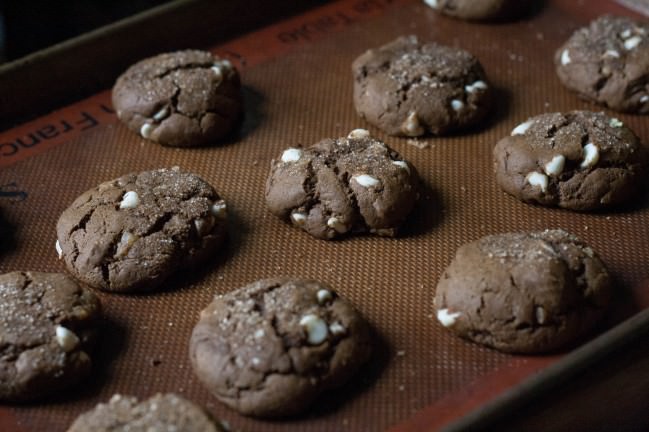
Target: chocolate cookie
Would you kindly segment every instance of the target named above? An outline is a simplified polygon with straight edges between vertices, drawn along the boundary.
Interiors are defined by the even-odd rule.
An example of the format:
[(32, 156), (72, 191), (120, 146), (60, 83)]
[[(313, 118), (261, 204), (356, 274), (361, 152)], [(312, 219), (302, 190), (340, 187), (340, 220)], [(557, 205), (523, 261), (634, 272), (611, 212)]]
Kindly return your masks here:
[(342, 385), (369, 359), (371, 348), (369, 326), (352, 306), (325, 285), (312, 281), (279, 278), (259, 281), (224, 295), (219, 295), (201, 314), (200, 320), (193, 331), (190, 344), (190, 357), (196, 375), (220, 401), (246, 415), (269, 417), (292, 415), (303, 410), (324, 390)]
[(508, 193), (525, 202), (534, 202), (548, 206), (556, 206), (579, 211), (601, 209), (625, 202), (638, 193), (640, 184), (646, 173), (646, 152), (633, 132), (617, 119), (608, 117), (603, 113), (595, 113), (584, 111), (575, 111), (567, 113), (550, 113), (531, 118), (514, 129), (509, 137), (503, 139), (493, 148), (497, 183)]
[(368, 231), (385, 236), (395, 236), (398, 227), (410, 212), (417, 199), (418, 176), (415, 168), (382, 142), (371, 138), (366, 130), (356, 129), (346, 138), (326, 139), (307, 149), (290, 148), (284, 151), (280, 159), (272, 161), (270, 174), (266, 184), (266, 201), (269, 209), (276, 215), (291, 222), (316, 238), (331, 239), (347, 233)]
[(354, 80), (354, 101), (356, 110), (361, 117), (391, 135), (416, 137), (429, 133), (438, 135), (475, 126), (485, 117), (489, 109), (491, 93), (484, 70), (477, 59), (467, 51), (431, 43), (421, 45), (415, 36), (401, 37), (377, 49), (371, 49), (356, 59), (352, 65)]
[(196, 175), (173, 168), (129, 174), (103, 184), (82, 194), (62, 214), (57, 225), (57, 251), (73, 275), (82, 281), (96, 288), (120, 292), (149, 290), (158, 286), (174, 271), (196, 265), (214, 253), (225, 237), (226, 219), (226, 204), (209, 184)]
[(158, 55), (141, 61), (132, 66), (118, 78), (113, 88), (112, 99), (118, 118), (131, 129), (145, 138), (168, 146), (189, 147), (212, 143), (227, 134), (233, 127), (240, 116), (242, 105), (239, 74), (232, 64), (226, 59), (221, 59), (208, 52), (193, 50), (188, 50)]
[(22, 401), (33, 400), (54, 394), (79, 382), (89, 375), (92, 363), (88, 351), (94, 341), (100, 312), (100, 304), (98, 298), (88, 290), (80, 287), (69, 277), (61, 274), (33, 272), (12, 272), (0, 276), (0, 401)]
[(571, 90), (575, 91), (583, 98), (606, 106), (617, 111), (644, 114), (649, 113), (649, 24), (625, 17), (603, 16), (590, 23), (588, 27), (577, 30), (565, 44), (556, 52), (555, 59), (557, 73), (562, 83)]
[(498, 20), (511, 18), (520, 14), (525, 7), (529, 6), (530, 0), (424, 0), (425, 3), (432, 8), (446, 15), (467, 20)]
[(604, 265), (590, 247), (572, 235), (561, 230), (548, 230), (540, 232), (492, 235), (462, 246), (438, 283), (435, 302), (439, 322), (457, 335), (502, 351), (520, 353), (542, 353), (566, 347), (590, 331), (604, 314), (610, 301), (611, 287), (610, 277)]
[(93, 409), (80, 415), (69, 428), (67, 432), (165, 432), (224, 432), (225, 429), (218, 425), (200, 408), (193, 403), (173, 393), (158, 394), (139, 403), (137, 398), (115, 394), (108, 403), (100, 403)]

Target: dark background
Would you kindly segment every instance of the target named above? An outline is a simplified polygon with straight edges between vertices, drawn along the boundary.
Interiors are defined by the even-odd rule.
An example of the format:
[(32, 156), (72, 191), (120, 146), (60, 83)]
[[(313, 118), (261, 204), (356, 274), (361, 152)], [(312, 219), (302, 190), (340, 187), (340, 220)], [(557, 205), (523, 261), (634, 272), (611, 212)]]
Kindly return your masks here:
[(61, 1), (51, 0), (0, 0), (0, 62), (11, 61), (41, 49), (142, 11), (146, 9), (166, 3), (171, 0), (65, 0)]

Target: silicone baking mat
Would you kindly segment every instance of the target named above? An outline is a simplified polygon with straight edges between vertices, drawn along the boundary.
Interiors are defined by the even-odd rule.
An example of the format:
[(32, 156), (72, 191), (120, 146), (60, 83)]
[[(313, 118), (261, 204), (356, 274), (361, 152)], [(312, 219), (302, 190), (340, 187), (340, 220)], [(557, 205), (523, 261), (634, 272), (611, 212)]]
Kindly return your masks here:
[[(453, 337), (435, 321), (432, 300), (437, 280), (461, 244), (492, 233), (563, 228), (581, 237), (599, 253), (616, 278), (619, 300), (615, 318), (627, 317), (644, 307), (649, 277), (649, 211), (645, 198), (617, 212), (584, 214), (522, 204), (498, 189), (492, 171), (491, 152), (495, 143), (528, 117), (545, 112), (596, 108), (560, 87), (552, 61), (554, 51), (573, 31), (604, 11), (632, 13), (608, 1), (551, 1), (521, 21), (492, 25), (462, 22), (437, 15), (419, 0), (342, 0), (213, 49), (241, 67), (246, 105), (245, 119), (236, 137), (220, 145), (198, 149), (166, 148), (140, 138), (115, 121), (108, 91), (0, 134), (0, 270), (66, 271), (55, 251), (55, 225), (60, 213), (84, 190), (126, 173), (176, 165), (199, 174), (216, 187), (230, 207), (230, 239), (222, 254), (196, 274), (181, 274), (171, 280), (163, 292), (138, 296), (100, 294), (106, 316), (92, 377), (77, 387), (42, 403), (0, 406), (0, 430), (63, 431), (78, 414), (117, 393), (146, 397), (156, 392), (175, 391), (196, 402), (238, 430), (317, 431), (375, 431), (401, 424), (425, 409), (426, 425), (432, 429), (464, 414), (562, 357), (561, 355), (534, 357), (505, 355)], [(295, 276), (322, 280), (346, 297), (369, 319), (379, 336), (374, 358), (348, 386), (321, 397), (305, 416), (270, 422), (241, 417), (214, 400), (194, 377), (188, 359), (188, 338), (201, 310), (215, 294), (227, 292), (254, 280), (275, 276)], [(368, 128), (416, 166), (427, 188), (400, 238), (357, 237), (331, 242), (317, 240), (270, 215), (264, 205), (264, 184), (271, 160), (288, 146), (308, 146), (323, 138), (343, 136), (358, 127)], [(357, 117), (352, 104), (351, 61), (365, 50), (385, 43), (405, 33), (470, 50), (481, 60), (497, 94), (497, 108), (481, 129), (455, 136), (414, 140), (386, 136)], [(642, 117), (615, 114), (648, 142), (649, 123)]]

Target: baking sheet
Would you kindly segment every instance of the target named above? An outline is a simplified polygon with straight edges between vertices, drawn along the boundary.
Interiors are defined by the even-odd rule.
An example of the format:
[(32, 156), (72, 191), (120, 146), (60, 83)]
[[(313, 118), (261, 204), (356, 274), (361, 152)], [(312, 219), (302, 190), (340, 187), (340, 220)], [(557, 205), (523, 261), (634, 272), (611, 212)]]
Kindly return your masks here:
[[(528, 117), (544, 112), (596, 108), (562, 88), (554, 73), (553, 52), (575, 29), (609, 6), (609, 2), (591, 2), (588, 7), (571, 1), (552, 1), (523, 21), (494, 25), (467, 23), (439, 16), (419, 1), (343, 0), (213, 50), (231, 58), (242, 70), (247, 114), (237, 137), (221, 145), (199, 149), (172, 149), (142, 140), (115, 121), (106, 92), (0, 135), (0, 219), (3, 246), (0, 252), (0, 270), (66, 271), (54, 249), (57, 216), (83, 191), (124, 173), (177, 165), (197, 173), (216, 187), (231, 208), (230, 239), (223, 253), (197, 274), (178, 274), (163, 292), (142, 296), (101, 294), (106, 318), (94, 376), (83, 385), (44, 403), (0, 407), (0, 425), (23, 431), (64, 430), (76, 415), (117, 392), (145, 397), (155, 392), (175, 391), (199, 403), (240, 430), (381, 430), (408, 420), (427, 406), (431, 429), (466, 412), (560, 359), (561, 355), (533, 357), (505, 355), (455, 338), (436, 323), (432, 302), (435, 284), (459, 245), (490, 233), (562, 227), (590, 243), (610, 268), (617, 281), (619, 300), (608, 326), (633, 314), (647, 305), (649, 214), (646, 195), (628, 208), (609, 213), (583, 214), (522, 204), (499, 190), (492, 175), (491, 151), (495, 143)], [(257, 279), (275, 276), (299, 276), (325, 281), (356, 305), (381, 335), (372, 363), (346, 388), (322, 397), (307, 415), (295, 419), (269, 422), (240, 417), (214, 400), (193, 376), (187, 354), (189, 336), (201, 310), (216, 293), (227, 292)], [(357, 127), (366, 127), (416, 166), (427, 188), (400, 239), (357, 237), (334, 242), (318, 241), (275, 218), (264, 208), (264, 184), (271, 160), (288, 146), (310, 145), (325, 137), (343, 136)], [(351, 61), (366, 49), (383, 44), (404, 33), (470, 50), (480, 59), (498, 95), (497, 108), (482, 129), (455, 136), (417, 140), (389, 137), (359, 119), (352, 108)], [(648, 142), (649, 128), (646, 118), (615, 114)]]

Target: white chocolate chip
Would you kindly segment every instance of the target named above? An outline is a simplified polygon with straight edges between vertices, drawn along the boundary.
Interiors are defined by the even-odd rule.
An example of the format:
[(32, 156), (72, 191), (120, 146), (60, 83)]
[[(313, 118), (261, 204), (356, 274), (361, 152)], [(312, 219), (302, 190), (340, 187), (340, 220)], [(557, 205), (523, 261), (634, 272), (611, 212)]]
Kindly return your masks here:
[(307, 217), (307, 216), (304, 212), (295, 212), (291, 213), (291, 219), (293, 223), (297, 226), (302, 226), (306, 223)]
[(439, 8), (439, 0), (424, 0), (425, 3), (432, 8), (437, 9)]
[(461, 316), (461, 312), (450, 313), (448, 309), (441, 309), (437, 311), (437, 318), (440, 323), (445, 327), (449, 327), (455, 324), (456, 320)]
[(411, 172), (407, 162), (403, 161), (392, 161), (392, 165), (393, 164), (407, 171), (408, 174), (411, 174)]
[(76, 348), (80, 341), (77, 335), (70, 330), (60, 325), (58, 325), (55, 330), (56, 336), (56, 340), (59, 346), (66, 352), (70, 352)]
[(581, 168), (587, 168), (596, 165), (599, 160), (599, 151), (598, 147), (591, 143), (587, 143), (583, 148), (584, 152), (584, 159), (580, 165)]
[(321, 289), (317, 291), (316, 295), (318, 303), (322, 305), (323, 304), (333, 299), (332, 293), (328, 290), (324, 289)]
[(265, 335), (265, 330), (262, 328), (258, 329), (257, 329), (254, 334), (254, 337), (258, 339), (263, 338)]
[(169, 115), (169, 112), (168, 107), (164, 107), (153, 116), (153, 118), (155, 122), (159, 122), (165, 118)]
[(326, 340), (328, 336), (328, 327), (324, 320), (317, 316), (313, 314), (309, 314), (302, 317), (299, 323), (302, 327), (304, 327), (307, 333), (307, 338), (308, 342), (312, 345), (316, 345), (320, 344)]
[(547, 190), (548, 182), (548, 177), (544, 174), (536, 172), (531, 172), (526, 175), (525, 181), (534, 187), (540, 187), (541, 191), (544, 192)]
[(645, 95), (641, 97), (639, 101), (644, 104), (644, 103), (649, 102), (649, 95)]
[(611, 127), (618, 128), (623, 126), (624, 125), (623, 122), (616, 118), (611, 118), (609, 122), (609, 124)]
[(223, 78), (222, 66), (219, 64), (217, 63), (211, 68), (217, 80), (220, 82)]
[(478, 80), (471, 84), (465, 86), (465, 91), (468, 93), (474, 93), (479, 90), (485, 90), (489, 87), (488, 86), (484, 81), (480, 80)]
[(464, 103), (461, 101), (457, 99), (455, 99), (451, 101), (451, 106), (453, 110), (458, 111), (462, 110), (464, 107)]
[(524, 135), (534, 123), (535, 121), (531, 119), (527, 121), (521, 124), (520, 124), (513, 129), (511, 133), (511, 136), (520, 135)]
[(571, 58), (568, 49), (566, 49), (562, 52), (561, 59), (561, 64), (565, 66), (571, 62)]
[(195, 219), (194, 223), (197, 233), (202, 237), (210, 233), (214, 226), (214, 219), (211, 215), (210, 217)]
[(603, 56), (606, 57), (610, 57), (619, 58), (620, 56), (619, 52), (616, 50), (607, 50), (604, 54)]
[(257, 357), (253, 357), (251, 360), (252, 364), (255, 366), (259, 366), (261, 364), (261, 360)]
[(124, 195), (120, 203), (119, 208), (122, 209), (128, 209), (135, 208), (140, 203), (139, 196), (136, 191), (127, 191)]
[(640, 36), (634, 36), (624, 41), (624, 45), (625, 49), (630, 51), (631, 50), (635, 48), (640, 44), (642, 40)]
[(299, 160), (302, 156), (302, 154), (303, 154), (301, 150), (296, 148), (289, 148), (283, 152), (281, 159), (282, 162), (286, 163), (295, 162)]
[(229, 422), (227, 420), (219, 419), (218, 418), (217, 422), (221, 429), (225, 432), (231, 432), (232, 430), (232, 429)]
[(538, 305), (535, 309), (535, 314), (536, 320), (538, 324), (543, 325), (546, 321), (546, 312), (544, 308)]
[(329, 326), (329, 330), (333, 335), (337, 335), (344, 334), (346, 331), (345, 327), (340, 323), (338, 322), (334, 322)]
[(61, 259), (63, 255), (63, 253), (62, 249), (58, 240), (57, 240), (55, 244), (55, 246), (58, 256), (59, 259)]
[(544, 165), (545, 173), (550, 176), (554, 176), (558, 175), (562, 173), (565, 165), (565, 157), (562, 155), (555, 155), (549, 162)]
[(631, 29), (626, 29), (620, 33), (620, 37), (624, 39), (626, 39), (630, 37), (632, 33)]
[(609, 77), (612, 73), (612, 72), (609, 66), (605, 65), (601, 68), (601, 72), (604, 77)]
[(338, 218), (334, 217), (330, 217), (327, 221), (327, 226), (333, 229), (337, 232), (341, 234), (344, 233), (348, 231), (348, 227), (341, 221)]
[(351, 139), (359, 139), (368, 138), (370, 137), (370, 133), (368, 130), (364, 129), (354, 129), (349, 133), (348, 138)]
[(364, 187), (375, 187), (379, 185), (380, 184), (379, 180), (374, 177), (371, 176), (366, 174), (361, 174), (363, 175), (353, 176), (352, 179), (354, 180), (360, 185)]
[(419, 136), (424, 133), (424, 129), (420, 124), (419, 119), (416, 112), (412, 111), (408, 116), (402, 125), (401, 130), (408, 136)]
[(232, 63), (227, 59), (222, 59), (220, 62), (221, 67), (224, 69), (229, 70), (227, 69), (232, 69)]
[(121, 257), (127, 255), (131, 247), (139, 238), (138, 236), (127, 231), (122, 233), (122, 237), (117, 245), (115, 253), (115, 257)]
[(148, 139), (151, 135), (154, 129), (153, 125), (149, 123), (144, 123), (146, 124), (143, 124), (140, 130), (140, 134), (143, 138)]
[(227, 206), (224, 200), (219, 200), (210, 206), (210, 210), (209, 208), (211, 214), (218, 219), (226, 219), (227, 217)]

